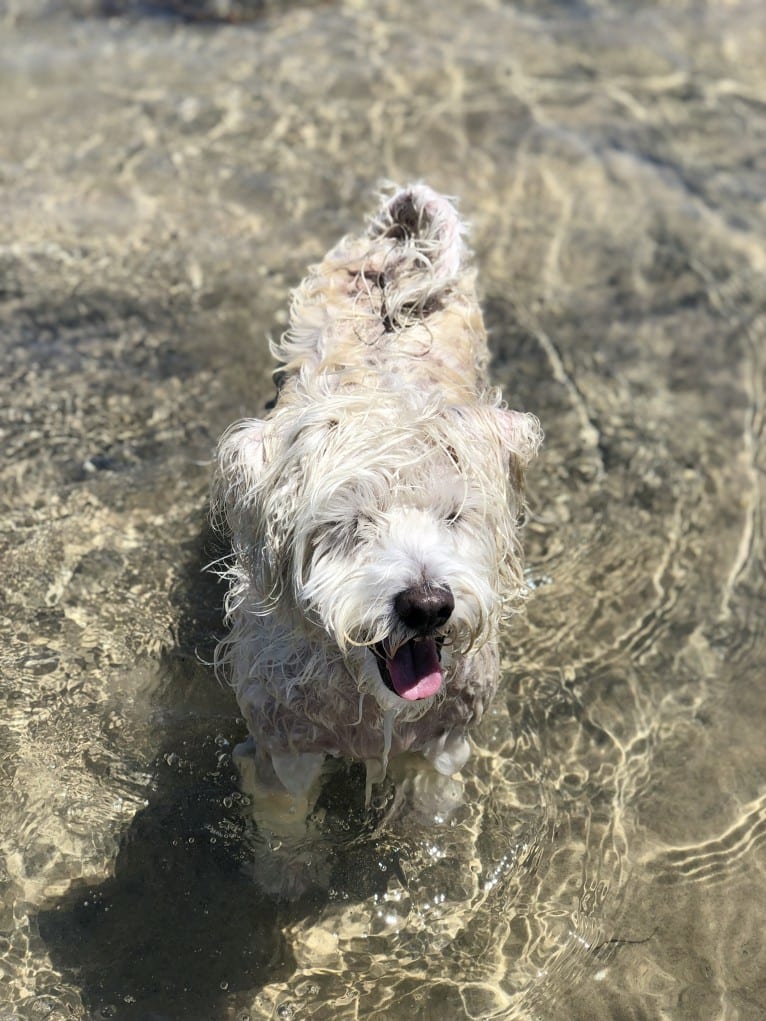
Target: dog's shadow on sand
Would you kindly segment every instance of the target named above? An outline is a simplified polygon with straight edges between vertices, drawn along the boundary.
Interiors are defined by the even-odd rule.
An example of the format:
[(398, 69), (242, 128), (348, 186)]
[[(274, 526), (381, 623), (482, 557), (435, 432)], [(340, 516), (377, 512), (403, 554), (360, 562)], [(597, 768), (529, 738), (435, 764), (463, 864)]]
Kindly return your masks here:
[[(154, 782), (147, 807), (136, 815), (122, 841), (111, 878), (97, 884), (75, 883), (61, 899), (43, 908), (37, 916), (39, 931), (55, 967), (79, 990), (91, 1017), (150, 1021), (208, 1021), (250, 1002), (262, 986), (288, 978), (294, 969), (294, 959), (283, 929), (322, 910), (328, 902), (330, 884), (288, 904), (260, 890), (255, 872), (252, 828), (243, 809), (229, 752), (246, 735), (231, 692), (217, 688), (212, 669), (204, 665), (220, 627), (221, 590), (215, 579), (201, 571), (210, 549), (209, 536), (201, 540), (177, 597), (179, 604), (178, 643), (163, 659), (163, 688), (159, 695), (163, 743), (154, 761)], [(373, 841), (335, 856), (330, 885), (346, 899), (364, 898), (381, 886), (381, 869), (363, 865), (376, 854)], [(341, 802), (363, 800), (363, 777), (347, 773), (329, 794)], [(188, 704), (199, 706), (202, 687), (206, 690), (204, 711), (187, 712)]]

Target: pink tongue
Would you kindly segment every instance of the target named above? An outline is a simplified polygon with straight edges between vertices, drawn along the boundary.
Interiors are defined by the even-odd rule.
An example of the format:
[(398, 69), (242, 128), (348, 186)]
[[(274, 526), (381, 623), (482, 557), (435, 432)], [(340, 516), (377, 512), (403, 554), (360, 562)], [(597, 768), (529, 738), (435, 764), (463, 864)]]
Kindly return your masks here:
[(410, 640), (400, 647), (392, 658), (387, 658), (386, 664), (394, 689), (399, 696), (407, 700), (416, 700), (428, 697), (436, 693), (441, 687), (443, 676), (437, 653), (436, 642), (432, 639)]

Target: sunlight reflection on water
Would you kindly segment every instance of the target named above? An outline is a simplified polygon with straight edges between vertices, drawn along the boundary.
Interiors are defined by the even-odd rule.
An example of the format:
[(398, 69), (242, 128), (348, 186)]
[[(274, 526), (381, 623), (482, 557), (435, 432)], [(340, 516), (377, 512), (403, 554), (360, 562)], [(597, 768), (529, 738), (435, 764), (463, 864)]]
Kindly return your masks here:
[[(5, 633), (0, 750), (0, 996), (3, 1018), (238, 1018), (672, 1018), (764, 1017), (764, 691), (763, 557), (764, 287), (764, 28), (759, 3), (656, 5), (479, 2), (466, 6), (265, 5), (251, 25), (154, 17), (145, 4), (112, 5), (127, 16), (99, 17), (94, 4), (50, 5), (6, 5), (0, 25), (8, 56), (0, 72), (0, 169), (7, 194), (0, 299), (4, 336), (2, 510)], [(260, 413), (272, 390), (265, 334), (280, 332), (290, 288), (327, 246), (358, 223), (378, 178), (423, 179), (454, 195), (471, 221), (498, 381), (512, 404), (537, 412), (548, 443), (532, 476), (526, 541), (530, 600), (505, 637), (502, 693), (479, 730), (456, 811), (424, 813), (389, 785), (365, 814), (361, 775), (341, 769), (324, 797), (328, 883), (292, 906), (277, 903), (254, 882), (260, 848), (229, 755), (244, 733), (231, 694), (216, 687), (208, 663), (222, 594), (200, 568), (219, 552), (204, 531), (208, 468), (215, 437), (236, 415)]]

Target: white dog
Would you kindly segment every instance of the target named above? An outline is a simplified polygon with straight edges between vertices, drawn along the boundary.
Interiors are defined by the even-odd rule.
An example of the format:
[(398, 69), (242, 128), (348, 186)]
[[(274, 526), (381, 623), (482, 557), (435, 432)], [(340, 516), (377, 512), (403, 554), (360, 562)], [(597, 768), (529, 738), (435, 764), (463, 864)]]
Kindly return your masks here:
[(285, 376), (275, 409), (265, 420), (247, 420), (230, 427), (220, 442), (213, 506), (232, 534), (233, 553), (226, 609), (230, 632), (218, 648), (218, 664), (232, 682), (252, 736), (239, 757), (247, 756), (257, 789), (288, 797), (298, 817), (310, 811), (325, 757), (346, 757), (367, 763), (368, 787), (384, 777), (389, 758), (406, 751), (421, 753), (441, 774), (454, 775), (468, 758), (467, 729), (483, 714), (496, 688), (498, 626), (523, 585), (518, 530), (524, 470), (542, 438), (535, 417), (505, 409), (498, 392), (488, 388), (486, 335), (463, 240), (464, 229), (451, 202), (420, 183), (397, 192), (383, 204), (364, 236), (343, 239), (309, 274), (293, 295), (290, 328), (273, 350)]

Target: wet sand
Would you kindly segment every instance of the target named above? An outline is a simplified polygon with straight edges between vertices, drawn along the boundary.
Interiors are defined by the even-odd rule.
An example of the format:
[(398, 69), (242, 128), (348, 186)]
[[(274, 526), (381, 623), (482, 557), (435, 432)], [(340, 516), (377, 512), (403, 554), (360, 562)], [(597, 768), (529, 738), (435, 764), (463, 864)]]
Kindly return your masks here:
[[(2, 615), (0, 758), (0, 1017), (5, 1018), (353, 1018), (738, 1019), (766, 1019), (764, 514), (764, 380), (766, 376), (766, 29), (760, 3), (606, 4), (212, 4), (98, 6), (7, 2), (0, 10), (0, 348)], [(357, 227), (381, 178), (426, 181), (461, 200), (477, 256), (497, 380), (513, 405), (536, 412), (546, 429), (546, 448), (530, 476), (529, 601), (506, 637), (502, 693), (465, 776), (466, 808), (448, 828), (405, 817), (372, 836), (354, 772), (339, 778), (325, 808), (335, 833), (329, 889), (288, 910), (260, 892), (229, 753), (244, 732), (233, 699), (207, 666), (220, 621), (220, 588), (200, 568), (221, 551), (205, 528), (209, 464), (217, 435), (235, 417), (261, 413), (273, 392), (266, 338), (284, 329), (290, 288), (337, 237)]]

